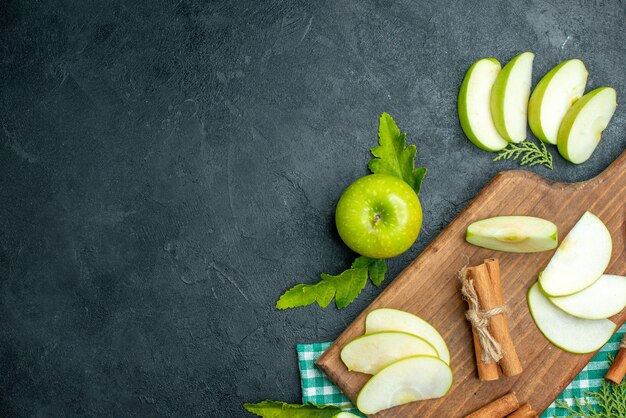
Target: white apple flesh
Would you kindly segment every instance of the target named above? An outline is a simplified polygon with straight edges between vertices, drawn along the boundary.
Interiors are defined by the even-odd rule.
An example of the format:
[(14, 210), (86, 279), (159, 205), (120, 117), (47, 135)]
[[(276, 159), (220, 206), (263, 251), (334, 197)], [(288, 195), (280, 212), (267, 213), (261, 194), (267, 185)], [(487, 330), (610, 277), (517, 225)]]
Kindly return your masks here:
[(332, 417), (334, 418), (360, 418), (356, 415), (348, 412), (342, 412), (336, 415)]
[(524, 52), (507, 63), (499, 73), (491, 90), (490, 103), (491, 114), (495, 126), (499, 134), (509, 142), (517, 143), (525, 140), (527, 136), (527, 113), (532, 80), (532, 68), (535, 55), (530, 52)]
[(550, 301), (566, 313), (580, 318), (589, 319), (601, 319), (608, 318), (622, 311), (626, 306), (626, 277), (614, 275), (602, 275), (596, 282), (587, 288), (579, 292), (569, 296), (557, 297), (549, 297)]
[(500, 63), (494, 58), (485, 58), (474, 63), (467, 72), (460, 89), (458, 100), (458, 111), (460, 123), (463, 130), (472, 143), (483, 150), (495, 152), (505, 148), (508, 143), (498, 132), (493, 121), (490, 107), (491, 89), (501, 68)]
[(453, 377), (450, 367), (439, 358), (426, 356), (416, 356), (403, 359), (391, 364), (372, 377), (362, 388), (357, 398), (356, 404), (358, 409), (365, 414), (374, 414), (382, 410), (416, 401), (442, 397), (448, 392), (452, 384)]
[(616, 110), (617, 105), (615, 89), (608, 87), (602, 87), (588, 93), (575, 103), (569, 110), (562, 121), (558, 134), (558, 149), (561, 155), (572, 163), (579, 164), (588, 160), (600, 141), (602, 133), (606, 128)]
[(580, 291), (593, 284), (605, 271), (611, 259), (612, 247), (612, 242), (610, 234), (603, 222), (596, 216), (589, 212), (585, 212), (563, 241), (544, 270), (540, 273), (539, 280), (542, 288), (547, 295), (554, 297), (571, 295)]
[(477, 246), (494, 250), (517, 253), (529, 253), (545, 251), (556, 248), (558, 241), (557, 226), (551, 222), (540, 218), (528, 216), (499, 216), (474, 222), (468, 226), (466, 233), (466, 241)]
[(607, 319), (583, 319), (575, 317), (566, 313), (550, 302), (546, 296), (542, 293), (538, 283), (535, 283), (528, 292), (528, 303), (531, 314), (535, 323), (544, 336), (554, 345), (566, 351), (579, 354), (588, 353), (598, 350), (610, 339), (616, 328), (616, 324)]
[(341, 351), (340, 356), (343, 362), (349, 370), (369, 374), (375, 374), (388, 365), (403, 358), (418, 355), (438, 356), (436, 349), (429, 343), (425, 340), (412, 334), (394, 331), (368, 334), (357, 338), (348, 343)]
[(397, 331), (412, 334), (422, 338), (434, 346), (439, 356), (446, 364), (450, 364), (450, 356), (448, 348), (444, 340), (437, 330), (428, 322), (417, 316), (407, 312), (395, 309), (387, 308), (382, 308), (371, 311), (367, 316), (365, 324), (365, 333), (370, 334), (385, 331)]
[(577, 59), (571, 59), (563, 62), (554, 68), (542, 78), (533, 91), (528, 106), (528, 121), (531, 128), (536, 137), (547, 143), (556, 144), (560, 125), (567, 112), (574, 102), (583, 96), (588, 74), (583, 62)]

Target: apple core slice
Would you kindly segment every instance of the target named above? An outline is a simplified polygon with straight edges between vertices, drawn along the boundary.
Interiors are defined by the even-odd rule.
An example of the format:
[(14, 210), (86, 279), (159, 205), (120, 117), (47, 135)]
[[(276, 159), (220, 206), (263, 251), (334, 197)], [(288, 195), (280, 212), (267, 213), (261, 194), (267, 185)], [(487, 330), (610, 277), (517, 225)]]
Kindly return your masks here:
[(500, 63), (494, 58), (485, 58), (476, 62), (471, 66), (466, 74), (460, 89), (458, 100), (458, 111), (460, 123), (463, 130), (472, 143), (483, 150), (495, 152), (507, 147), (507, 142), (497, 131), (492, 118), (490, 106), (491, 89), (501, 68)]
[(588, 93), (575, 103), (569, 110), (562, 121), (558, 134), (558, 150), (563, 157), (572, 163), (579, 164), (587, 161), (599, 143), (602, 133), (606, 128), (616, 110), (617, 105), (615, 89), (608, 87), (602, 87)]
[(527, 112), (532, 80), (532, 66), (535, 55), (531, 52), (525, 52), (513, 58), (506, 64), (498, 75), (491, 91), (490, 104), (491, 113), (495, 127), (500, 135), (509, 142), (517, 143), (525, 140), (527, 136)]
[(356, 405), (359, 410), (365, 414), (374, 414), (382, 410), (416, 401), (441, 397), (445, 395), (451, 387), (453, 378), (450, 367), (439, 358), (427, 356), (416, 356), (403, 359), (391, 364), (372, 377), (362, 388), (357, 398)]
[(439, 358), (447, 364), (450, 364), (450, 356), (448, 348), (444, 340), (437, 330), (428, 322), (417, 316), (407, 312), (395, 309), (387, 308), (382, 308), (371, 311), (366, 317), (365, 330), (366, 335), (386, 331), (397, 331), (412, 334), (424, 339), (428, 342), (436, 349)]
[(556, 144), (560, 125), (567, 112), (574, 102), (583, 96), (588, 74), (583, 62), (577, 59), (573, 59), (562, 62), (546, 74), (536, 86), (530, 98), (528, 106), (528, 121), (531, 128), (536, 137), (547, 143)]
[(412, 334), (394, 331), (382, 332), (365, 335), (357, 338), (348, 343), (342, 350), (340, 355), (343, 362), (349, 370), (369, 374), (375, 374), (388, 365), (403, 358), (418, 355), (438, 356), (437, 352), (433, 346), (425, 340)]
[(544, 336), (554, 345), (566, 351), (579, 354), (592, 352), (598, 350), (610, 339), (617, 325), (608, 319), (582, 319), (569, 315), (550, 302), (541, 291), (538, 283), (535, 283), (528, 292), (528, 303), (531, 314), (535, 323)]
[(481, 247), (499, 251), (518, 253), (529, 253), (545, 251), (556, 248), (558, 241), (558, 234), (556, 225), (544, 219), (528, 216), (499, 216), (474, 222), (468, 226), (466, 233), (466, 240), (471, 244)]
[(602, 275), (596, 282), (587, 288), (570, 296), (556, 297), (549, 298), (552, 303), (568, 314), (581, 318), (588, 319), (601, 319), (608, 318), (622, 311), (626, 306), (626, 277), (614, 275)]
[(539, 283), (546, 294), (552, 297), (565, 296), (576, 293), (593, 284), (604, 272), (610, 261), (612, 250), (612, 242), (610, 234), (603, 222), (596, 216), (586, 211), (562, 242), (550, 261), (539, 277)]

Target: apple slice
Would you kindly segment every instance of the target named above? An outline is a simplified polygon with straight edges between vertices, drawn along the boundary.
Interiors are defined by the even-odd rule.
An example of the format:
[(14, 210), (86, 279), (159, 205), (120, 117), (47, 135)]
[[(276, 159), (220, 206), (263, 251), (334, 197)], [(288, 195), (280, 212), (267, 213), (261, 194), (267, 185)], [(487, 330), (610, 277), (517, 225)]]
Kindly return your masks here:
[(601, 220), (590, 212), (585, 212), (563, 241), (544, 270), (539, 274), (539, 281), (544, 292), (549, 296), (554, 297), (571, 295), (580, 291), (593, 284), (604, 272), (610, 261), (612, 249), (612, 241), (609, 231)]
[(550, 302), (546, 296), (542, 293), (538, 283), (535, 283), (528, 292), (528, 303), (531, 314), (536, 325), (546, 338), (554, 345), (566, 351), (579, 354), (592, 352), (598, 350), (610, 339), (616, 328), (616, 324), (607, 319), (583, 319), (572, 316), (564, 312)]
[(530, 127), (536, 137), (547, 143), (556, 144), (559, 128), (564, 117), (573, 103), (583, 96), (588, 74), (583, 62), (577, 59), (573, 59), (562, 62), (546, 74), (536, 86), (530, 98), (528, 106), (528, 119)]
[(349, 412), (341, 412), (338, 414), (333, 416), (333, 418), (359, 418), (358, 416)]
[(566, 313), (580, 318), (589, 319), (601, 319), (608, 318), (622, 311), (626, 306), (626, 277), (614, 275), (602, 275), (595, 283), (583, 290), (570, 296), (556, 297), (549, 297), (550, 301)]
[(518, 253), (529, 253), (545, 251), (556, 248), (558, 241), (558, 234), (556, 225), (544, 219), (528, 216), (499, 216), (478, 221), (469, 225), (466, 232), (466, 240), (471, 244), (481, 247), (499, 251)]
[(369, 380), (362, 388), (357, 398), (356, 404), (358, 409), (365, 414), (374, 414), (382, 410), (396, 406), (416, 401), (442, 397), (449, 391), (453, 378), (451, 368), (439, 358), (428, 356), (415, 356), (402, 359), (387, 366)]
[(407, 312), (395, 309), (387, 308), (382, 308), (371, 311), (366, 317), (365, 330), (366, 335), (386, 331), (397, 331), (412, 334), (424, 339), (432, 345), (436, 350), (439, 356), (446, 364), (450, 364), (450, 356), (448, 348), (444, 340), (437, 330), (431, 324), (417, 316)]
[(343, 362), (349, 370), (369, 374), (375, 374), (383, 368), (392, 363), (403, 358), (418, 355), (438, 356), (436, 349), (424, 339), (412, 334), (394, 331), (388, 331), (369, 334), (356, 338), (347, 344), (342, 350), (340, 355)]
[(577, 164), (585, 162), (591, 155), (599, 143), (602, 134), (615, 112), (617, 106), (615, 89), (608, 87), (601, 87), (586, 94), (571, 107), (563, 119), (558, 132), (558, 149), (561, 155), (570, 162)]
[(517, 143), (525, 140), (527, 136), (527, 113), (532, 80), (532, 66), (535, 55), (531, 52), (525, 52), (515, 57), (504, 66), (498, 75), (491, 90), (490, 103), (491, 114), (495, 126), (499, 134), (509, 142)]
[(494, 58), (485, 58), (474, 63), (467, 72), (460, 89), (458, 100), (458, 111), (460, 123), (463, 130), (472, 143), (483, 150), (495, 152), (507, 147), (507, 142), (497, 131), (492, 118), (490, 106), (491, 89), (501, 68), (500, 63)]

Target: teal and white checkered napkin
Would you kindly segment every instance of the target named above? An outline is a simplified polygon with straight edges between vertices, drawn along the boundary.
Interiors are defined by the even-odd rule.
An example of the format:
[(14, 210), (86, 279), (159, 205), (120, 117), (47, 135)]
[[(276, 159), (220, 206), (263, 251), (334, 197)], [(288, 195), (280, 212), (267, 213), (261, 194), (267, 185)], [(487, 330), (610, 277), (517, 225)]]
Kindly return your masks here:
[[(363, 416), (355, 409), (351, 409), (350, 401), (341, 392), (314, 364), (317, 359), (332, 343), (316, 343), (312, 344), (298, 344), (297, 348), (301, 378), (303, 403), (310, 402), (316, 404), (330, 404), (344, 407), (351, 412)], [(618, 351), (621, 338), (626, 332), (626, 323), (593, 358), (589, 363), (574, 379), (559, 396), (557, 399), (566, 401), (572, 406), (574, 397), (585, 398), (585, 391), (594, 391), (600, 388), (603, 378), (609, 367), (607, 354), (611, 353), (615, 355)], [(556, 408), (553, 402), (541, 416), (542, 418), (567, 416), (567, 412)]]

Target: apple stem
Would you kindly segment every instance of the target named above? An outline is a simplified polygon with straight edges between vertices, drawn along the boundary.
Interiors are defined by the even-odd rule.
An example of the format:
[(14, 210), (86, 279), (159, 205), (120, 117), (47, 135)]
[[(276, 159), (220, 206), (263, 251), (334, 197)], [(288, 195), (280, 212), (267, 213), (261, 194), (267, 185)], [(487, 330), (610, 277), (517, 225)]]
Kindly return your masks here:
[(381, 215), (380, 214), (376, 214), (374, 218), (374, 226), (378, 225), (378, 223), (379, 223), (381, 219)]

